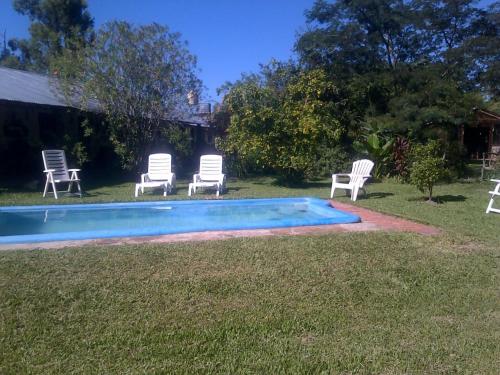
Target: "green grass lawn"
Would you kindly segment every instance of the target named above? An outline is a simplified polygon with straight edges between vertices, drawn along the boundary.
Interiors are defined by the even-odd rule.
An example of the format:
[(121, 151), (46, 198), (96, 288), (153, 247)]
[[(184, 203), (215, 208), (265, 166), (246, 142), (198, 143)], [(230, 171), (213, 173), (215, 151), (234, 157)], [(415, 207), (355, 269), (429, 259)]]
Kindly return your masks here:
[[(457, 183), (437, 187), (436, 196), (441, 203), (435, 206), (424, 203), (421, 194), (411, 186), (386, 182), (369, 184), (367, 196), (355, 204), (441, 227), (444, 234), (434, 237), (393, 233), (366, 233), (243, 239), (195, 243), (89, 247), (58, 250), (0, 252), (0, 374), (107, 373), (385, 373), (454, 373), (497, 374), (500, 367), (500, 304), (499, 300), (500, 214), (484, 215), (491, 183)], [(270, 178), (230, 181), (226, 199), (247, 197), (309, 196), (329, 197), (329, 181), (308, 183), (299, 189), (275, 186)], [(64, 198), (56, 203), (134, 201), (132, 183), (90, 188), (84, 198)], [(0, 192), (0, 205), (54, 203), (53, 198), (42, 199), (40, 192), (15, 193), (3, 188)], [(180, 183), (178, 193), (166, 199), (187, 199), (186, 181)], [(164, 199), (159, 195), (147, 194), (143, 199)], [(195, 199), (205, 199), (213, 196), (200, 194)]]

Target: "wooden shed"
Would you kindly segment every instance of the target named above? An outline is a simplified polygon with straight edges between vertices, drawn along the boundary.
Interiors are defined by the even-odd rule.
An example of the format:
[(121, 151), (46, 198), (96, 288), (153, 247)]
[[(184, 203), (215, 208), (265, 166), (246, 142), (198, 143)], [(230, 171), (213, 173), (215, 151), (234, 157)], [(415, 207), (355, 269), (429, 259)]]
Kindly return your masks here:
[(462, 126), (460, 134), (461, 141), (466, 147), (469, 155), (471, 159), (481, 159), (483, 153), (500, 153), (500, 114), (490, 111), (476, 108), (474, 111), (475, 112), (474, 121), (469, 125)]

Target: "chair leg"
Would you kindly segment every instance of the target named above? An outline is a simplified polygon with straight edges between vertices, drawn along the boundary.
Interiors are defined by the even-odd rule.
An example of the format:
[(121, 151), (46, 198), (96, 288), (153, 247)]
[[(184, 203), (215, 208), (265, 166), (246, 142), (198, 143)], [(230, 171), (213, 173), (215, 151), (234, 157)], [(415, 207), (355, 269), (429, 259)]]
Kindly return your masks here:
[(351, 192), (351, 199), (352, 201), (356, 201), (358, 193), (359, 188), (357, 187), (353, 187), (352, 191)]
[(44, 190), (43, 197), (46, 197), (47, 192), (49, 184), (49, 177), (47, 174), (46, 182)]
[(331, 194), (331, 198), (335, 197), (334, 196), (335, 188), (335, 186), (332, 182)]
[(55, 199), (59, 199), (58, 198), (55, 182), (53, 180), (51, 182), (55, 198)]
[(82, 197), (82, 192), (80, 184), (80, 182), (77, 182), (77, 187), (80, 198)]
[(493, 196), (490, 200), (486, 210), (486, 213), (489, 213), (490, 212), (493, 205), (494, 199), (493, 201)]

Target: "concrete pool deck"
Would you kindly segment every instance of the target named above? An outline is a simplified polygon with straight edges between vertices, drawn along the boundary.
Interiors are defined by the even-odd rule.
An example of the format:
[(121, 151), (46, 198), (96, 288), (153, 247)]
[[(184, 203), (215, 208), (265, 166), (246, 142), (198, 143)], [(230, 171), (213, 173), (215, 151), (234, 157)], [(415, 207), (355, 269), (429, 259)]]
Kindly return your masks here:
[(0, 245), (0, 251), (5, 250), (59, 249), (67, 247), (96, 246), (153, 243), (168, 243), (197, 241), (218, 240), (242, 237), (254, 237), (300, 235), (307, 235), (337, 233), (378, 231), (399, 232), (411, 232), (423, 235), (439, 235), (442, 231), (435, 227), (419, 223), (348, 204), (330, 200), (331, 204), (334, 208), (354, 214), (361, 218), (361, 223), (322, 225), (278, 228), (268, 229), (236, 230), (196, 232), (142, 237), (125, 237), (115, 238), (49, 242)]

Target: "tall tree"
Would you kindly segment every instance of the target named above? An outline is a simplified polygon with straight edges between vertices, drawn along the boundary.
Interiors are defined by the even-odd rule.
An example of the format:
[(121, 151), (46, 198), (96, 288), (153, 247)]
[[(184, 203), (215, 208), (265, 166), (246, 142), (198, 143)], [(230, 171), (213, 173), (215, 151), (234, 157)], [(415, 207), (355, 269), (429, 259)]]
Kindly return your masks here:
[(58, 74), (63, 84), (64, 92), (69, 93), (69, 101), (83, 95), (82, 105), (84, 109), (91, 102), (100, 107), (101, 112), (105, 115), (111, 142), (125, 169), (134, 170), (141, 166), (145, 157), (159, 141), (169, 144), (175, 149), (177, 155), (189, 152), (189, 135), (177, 126), (177, 120), (182, 120), (190, 111), (187, 97), (190, 90), (199, 93), (201, 84), (196, 75), (196, 58), (187, 49), (179, 34), (170, 32), (166, 27), (157, 24), (135, 27), (128, 23), (115, 21), (106, 24), (99, 30), (93, 43), (79, 54), (79, 58), (59, 59)]
[(13, 7), (20, 14), (28, 16), (31, 22), (29, 29), (30, 39), (12, 39), (9, 43), (22, 66), (28, 69), (45, 72), (49, 69), (51, 59), (57, 57), (65, 50), (75, 50), (80, 48), (91, 40), (93, 33), (93, 20), (87, 9), (87, 0), (13, 0)]
[(406, 1), (400, 0), (338, 0), (328, 4), (325, 0), (317, 0), (311, 10), (306, 13), (307, 19), (310, 29), (300, 36), (296, 44), (296, 48), (303, 62), (313, 66), (317, 65), (330, 66), (329, 70), (334, 70), (337, 74), (348, 73), (363, 73), (378, 68), (388, 67), (392, 69), (396, 68), (399, 64), (417, 59), (422, 53), (412, 22), (413, 11)]

